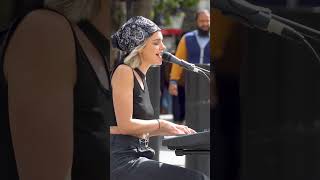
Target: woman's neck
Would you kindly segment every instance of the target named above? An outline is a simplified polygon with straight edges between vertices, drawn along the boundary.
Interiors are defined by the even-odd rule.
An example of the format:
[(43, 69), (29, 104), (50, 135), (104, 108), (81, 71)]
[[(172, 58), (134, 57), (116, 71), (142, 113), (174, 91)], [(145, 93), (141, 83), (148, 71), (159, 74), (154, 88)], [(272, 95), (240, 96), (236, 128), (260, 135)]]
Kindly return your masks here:
[(151, 65), (147, 65), (142, 63), (139, 67), (138, 67), (141, 72), (146, 75), (147, 72), (150, 66)]

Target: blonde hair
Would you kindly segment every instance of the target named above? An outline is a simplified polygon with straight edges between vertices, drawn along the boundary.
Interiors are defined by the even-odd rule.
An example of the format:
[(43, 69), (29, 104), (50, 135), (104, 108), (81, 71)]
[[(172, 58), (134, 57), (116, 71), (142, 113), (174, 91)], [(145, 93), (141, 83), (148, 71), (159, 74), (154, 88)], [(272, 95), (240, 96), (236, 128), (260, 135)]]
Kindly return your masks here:
[(101, 7), (101, 0), (44, 0), (44, 6), (50, 9), (56, 10), (57, 11), (65, 16), (70, 20), (75, 23), (80, 21), (81, 20), (86, 19), (90, 19), (96, 15), (99, 11)]
[(130, 52), (128, 56), (126, 56), (124, 60), (124, 64), (128, 65), (129, 66), (134, 69), (135, 68), (139, 67), (141, 64), (141, 58), (139, 54), (139, 53), (146, 45), (146, 40), (141, 44), (139, 45)]

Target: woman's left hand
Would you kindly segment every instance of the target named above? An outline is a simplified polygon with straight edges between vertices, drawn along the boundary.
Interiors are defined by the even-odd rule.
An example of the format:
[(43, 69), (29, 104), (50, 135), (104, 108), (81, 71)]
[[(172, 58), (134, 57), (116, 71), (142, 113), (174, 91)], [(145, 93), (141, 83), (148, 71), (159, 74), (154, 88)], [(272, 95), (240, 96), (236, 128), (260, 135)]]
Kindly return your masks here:
[(192, 134), (196, 133), (196, 131), (192, 129), (187, 126), (183, 125), (178, 125), (175, 127), (185, 132), (185, 134)]

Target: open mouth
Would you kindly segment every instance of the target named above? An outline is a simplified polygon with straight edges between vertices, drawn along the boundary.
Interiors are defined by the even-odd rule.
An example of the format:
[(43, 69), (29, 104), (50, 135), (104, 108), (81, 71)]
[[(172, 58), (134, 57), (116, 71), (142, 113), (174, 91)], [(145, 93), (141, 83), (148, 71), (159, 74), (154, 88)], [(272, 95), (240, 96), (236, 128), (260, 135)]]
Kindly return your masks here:
[(157, 53), (156, 56), (160, 57), (161, 59), (162, 57), (162, 53)]

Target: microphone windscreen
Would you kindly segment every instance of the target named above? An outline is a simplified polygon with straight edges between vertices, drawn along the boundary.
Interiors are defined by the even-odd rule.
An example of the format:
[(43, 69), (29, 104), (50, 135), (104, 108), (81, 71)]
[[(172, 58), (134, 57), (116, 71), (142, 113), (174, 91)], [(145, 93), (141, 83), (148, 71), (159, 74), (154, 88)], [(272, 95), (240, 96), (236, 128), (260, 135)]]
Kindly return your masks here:
[(171, 58), (172, 55), (168, 52), (163, 52), (162, 55), (162, 59), (165, 61), (170, 62)]

